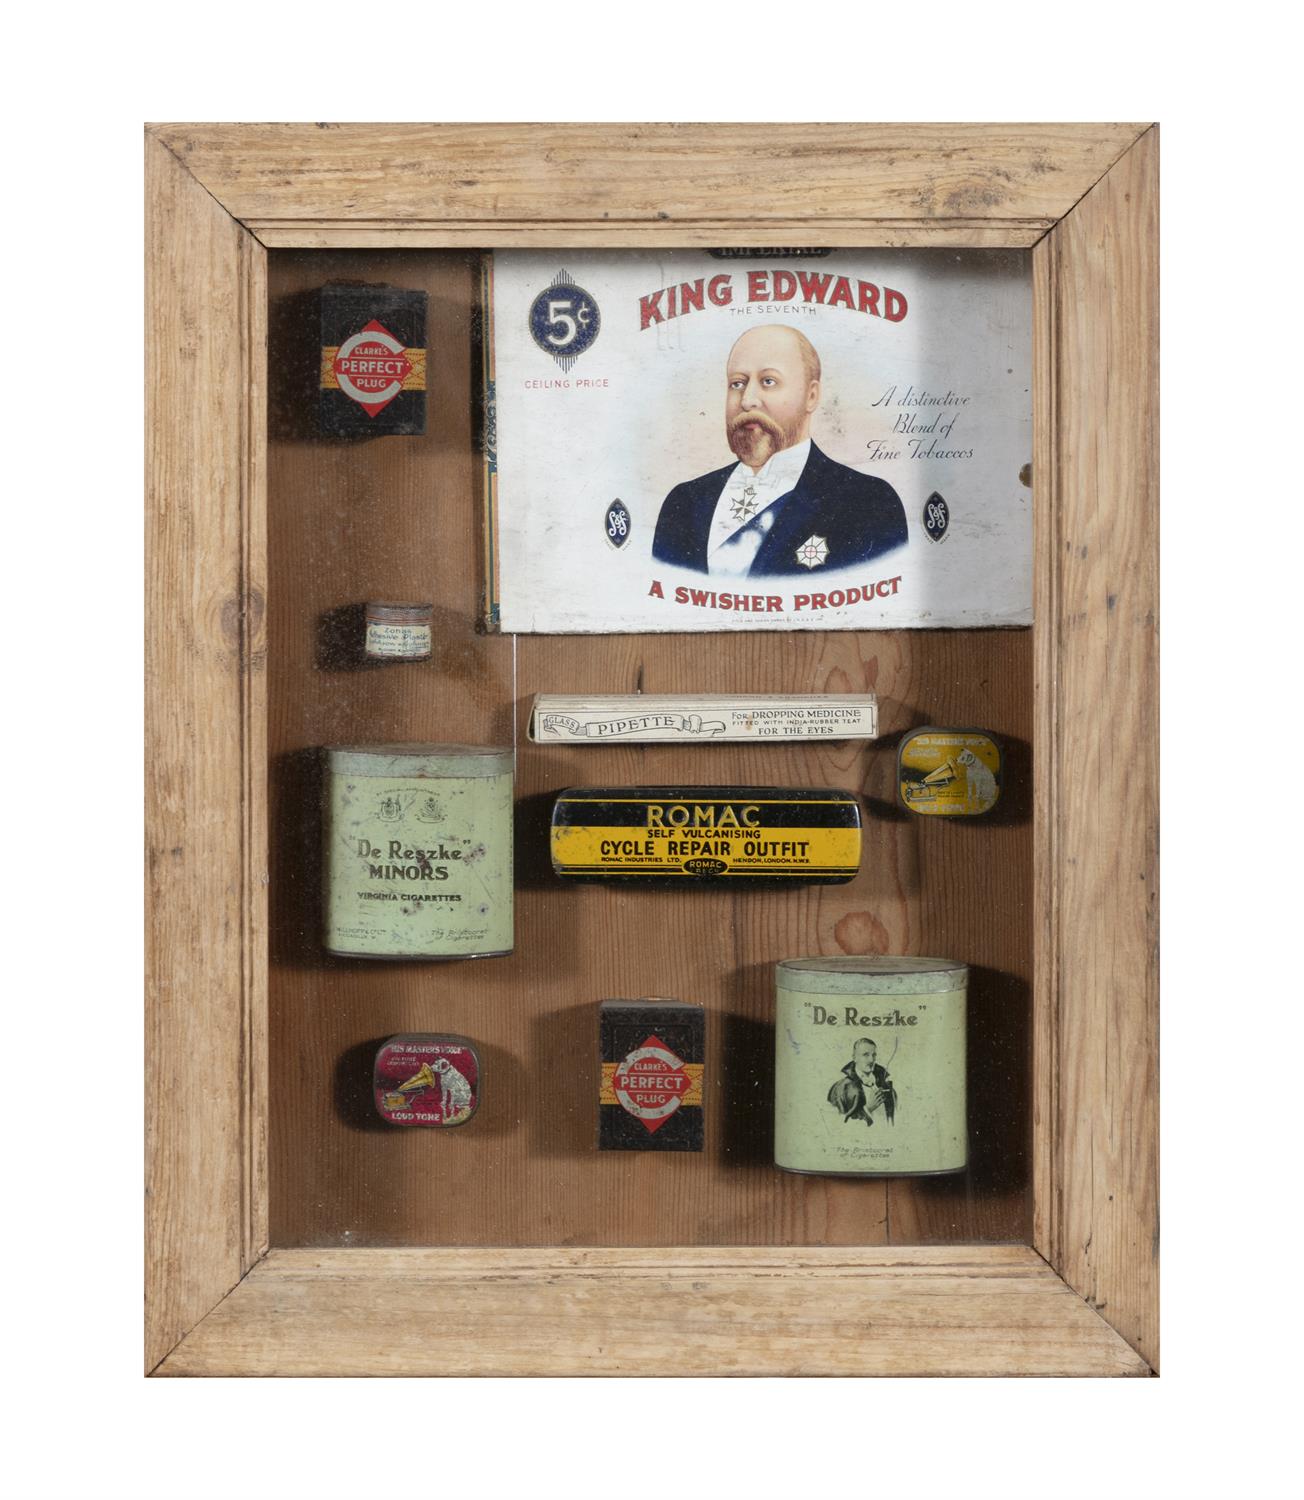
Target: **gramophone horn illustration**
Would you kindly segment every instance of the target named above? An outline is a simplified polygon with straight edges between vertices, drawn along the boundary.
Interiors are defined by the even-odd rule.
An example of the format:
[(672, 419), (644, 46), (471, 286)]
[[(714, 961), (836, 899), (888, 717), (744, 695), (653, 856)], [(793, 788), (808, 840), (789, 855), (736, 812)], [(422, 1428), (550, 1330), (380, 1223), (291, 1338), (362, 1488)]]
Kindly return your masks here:
[(405, 1082), (400, 1084), (396, 1092), (403, 1094), (415, 1093), (423, 1089), (436, 1087), (437, 1081), (429, 1063), (425, 1063), (418, 1072)]
[[(479, 1102), (480, 1059), (474, 1045), (464, 1038), (425, 1034), (412, 1034), (390, 1038), (378, 1051), (374, 1072), (375, 1099), (380, 1114), (391, 1123), (442, 1126), (462, 1124), (474, 1114)], [(422, 1052), (437, 1054), (413, 1071), (412, 1067)]]
[(946, 785), (952, 782), (957, 778), (958, 774), (954, 761), (949, 758), (943, 763), (923, 778), (923, 785)]
[(925, 727), (905, 735), (898, 752), (898, 794), (904, 807), (916, 814), (973, 817), (988, 813), (999, 799), (1003, 751), (994, 737), (986, 731)]
[(418, 1094), (426, 1089), (434, 1089), (437, 1085), (437, 1080), (428, 1062), (424, 1063), (417, 1073), (385, 1095), (385, 1107), (392, 1109), (400, 1109), (407, 1105), (408, 1097)]

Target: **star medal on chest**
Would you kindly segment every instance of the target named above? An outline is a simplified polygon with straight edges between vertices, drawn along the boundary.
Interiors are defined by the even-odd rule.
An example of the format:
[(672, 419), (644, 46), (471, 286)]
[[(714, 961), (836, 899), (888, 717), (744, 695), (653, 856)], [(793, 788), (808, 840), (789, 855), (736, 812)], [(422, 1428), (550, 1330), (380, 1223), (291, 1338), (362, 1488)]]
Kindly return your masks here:
[(734, 498), (731, 502), (731, 518), (737, 522), (744, 522), (750, 519), (755, 513), (758, 507), (757, 493), (754, 483), (749, 482), (745, 487), (740, 497)]
[(826, 538), (813, 534), (795, 550), (796, 561), (809, 570), (823, 565), (829, 557), (829, 549)]

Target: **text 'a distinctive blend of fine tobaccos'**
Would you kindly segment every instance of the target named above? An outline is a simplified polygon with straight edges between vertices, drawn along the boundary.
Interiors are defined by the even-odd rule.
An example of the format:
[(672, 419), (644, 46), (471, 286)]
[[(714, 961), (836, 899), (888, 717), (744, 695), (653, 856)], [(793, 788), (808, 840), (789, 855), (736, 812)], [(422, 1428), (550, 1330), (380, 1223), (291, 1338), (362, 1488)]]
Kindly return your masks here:
[(871, 956), (791, 959), (776, 965), (775, 1162), (794, 1172), (859, 1176), (929, 1175), (962, 1171), (967, 1161), (965, 1046), (967, 965), (942, 958)]
[(513, 948), (513, 880), (512, 835), (513, 759), (510, 749), (450, 745), (416, 744), (330, 748), (326, 753), (325, 947), (336, 955), (377, 958), (463, 958), (508, 954)]

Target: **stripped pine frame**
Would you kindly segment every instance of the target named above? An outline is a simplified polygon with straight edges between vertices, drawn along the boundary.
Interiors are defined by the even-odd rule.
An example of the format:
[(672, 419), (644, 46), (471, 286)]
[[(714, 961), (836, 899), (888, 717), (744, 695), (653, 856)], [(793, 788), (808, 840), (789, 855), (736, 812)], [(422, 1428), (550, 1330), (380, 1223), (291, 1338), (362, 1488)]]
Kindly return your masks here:
[[(1157, 127), (1121, 125), (660, 125), (161, 125), (147, 127), (148, 715), (147, 1370), (161, 1375), (570, 1374), (1150, 1374), (1158, 1368), (1157, 1223)], [(1031, 247), (1034, 279), (1035, 795), (1034, 1167), (1032, 1244), (873, 1249), (275, 1249), (268, 1246), (267, 1098), (266, 419), (268, 248), (756, 245)], [(205, 1057), (204, 1086), (172, 1108), (196, 1055)], [(656, 1307), (671, 1307), (677, 1333), (656, 1337)], [(438, 1319), (437, 1346), (417, 1336)], [(872, 1336), (836, 1338), (852, 1322)], [(753, 190), (764, 163), (764, 211)]]

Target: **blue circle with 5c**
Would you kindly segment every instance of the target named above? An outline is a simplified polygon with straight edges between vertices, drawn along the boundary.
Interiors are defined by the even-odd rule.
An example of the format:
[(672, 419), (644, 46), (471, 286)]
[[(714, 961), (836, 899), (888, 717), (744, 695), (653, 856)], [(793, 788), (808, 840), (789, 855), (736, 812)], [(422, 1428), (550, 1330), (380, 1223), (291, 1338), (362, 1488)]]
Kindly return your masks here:
[(600, 314), (596, 301), (587, 291), (569, 282), (560, 282), (545, 288), (532, 303), (529, 314), (530, 333), (539, 347), (556, 358), (570, 360), (587, 350), (597, 338), (600, 327)]

